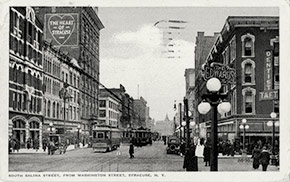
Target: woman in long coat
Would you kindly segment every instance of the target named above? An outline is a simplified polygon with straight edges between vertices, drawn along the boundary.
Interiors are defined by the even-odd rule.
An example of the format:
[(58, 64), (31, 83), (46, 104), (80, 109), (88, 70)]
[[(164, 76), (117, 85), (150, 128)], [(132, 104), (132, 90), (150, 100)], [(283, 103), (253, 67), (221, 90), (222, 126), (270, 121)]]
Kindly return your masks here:
[(187, 170), (185, 171), (198, 171), (197, 156), (195, 156), (195, 146), (193, 145), (189, 147), (191, 148), (190, 149), (186, 149), (185, 155), (184, 159), (183, 168)]
[(210, 147), (208, 143), (206, 143), (204, 147), (203, 155), (204, 157), (205, 166), (207, 166), (207, 163), (210, 167)]
[(262, 165), (262, 169), (263, 171), (267, 171), (267, 167), (268, 167), (270, 159), (270, 154), (266, 147), (264, 146), (262, 149), (261, 153), (260, 162)]
[(256, 145), (253, 150), (252, 153), (253, 163), (253, 167), (254, 169), (258, 169), (259, 167), (260, 162), (259, 164), (259, 162), (261, 154), (261, 152), (257, 145)]

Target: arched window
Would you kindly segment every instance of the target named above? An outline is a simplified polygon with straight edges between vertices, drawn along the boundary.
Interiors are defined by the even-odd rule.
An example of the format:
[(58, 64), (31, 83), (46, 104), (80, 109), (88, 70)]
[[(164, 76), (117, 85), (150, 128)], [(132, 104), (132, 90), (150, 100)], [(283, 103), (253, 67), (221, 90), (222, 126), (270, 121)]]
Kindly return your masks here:
[(47, 108), (47, 116), (50, 117), (50, 104), (51, 106), (50, 101), (48, 101)]
[(33, 121), (29, 123), (29, 125), (31, 129), (35, 129), (39, 128), (39, 123), (35, 121)]
[(47, 104), (46, 106), (47, 102), (46, 104), (46, 99), (44, 99), (44, 106), (43, 113), (45, 117), (46, 115), (46, 110)]
[(59, 118), (59, 103), (57, 103), (56, 112), (56, 117)]
[(254, 85), (255, 83), (255, 62), (249, 59), (247, 59), (243, 61), (241, 65), (242, 69), (242, 84), (245, 85)]
[(255, 36), (252, 35), (248, 33), (249, 34), (246, 34), (241, 37), (242, 43), (242, 56), (245, 57), (253, 57), (255, 56), (254, 47), (255, 40)]
[(52, 113), (53, 111), (52, 117), (55, 118), (55, 111), (56, 107), (55, 106), (55, 102), (53, 102), (52, 107)]
[(255, 102), (256, 90), (252, 88), (248, 87), (242, 90), (243, 100), (243, 110), (242, 108), (243, 114), (253, 114), (257, 113), (255, 111)]

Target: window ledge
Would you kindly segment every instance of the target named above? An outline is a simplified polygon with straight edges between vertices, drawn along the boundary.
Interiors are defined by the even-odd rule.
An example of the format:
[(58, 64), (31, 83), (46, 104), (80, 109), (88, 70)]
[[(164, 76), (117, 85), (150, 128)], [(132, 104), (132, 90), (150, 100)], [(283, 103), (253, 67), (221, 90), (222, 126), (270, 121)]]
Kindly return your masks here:
[(257, 84), (253, 83), (242, 83), (242, 86), (255, 86)]
[(249, 56), (242, 55), (242, 58), (251, 58), (255, 57), (255, 55)]

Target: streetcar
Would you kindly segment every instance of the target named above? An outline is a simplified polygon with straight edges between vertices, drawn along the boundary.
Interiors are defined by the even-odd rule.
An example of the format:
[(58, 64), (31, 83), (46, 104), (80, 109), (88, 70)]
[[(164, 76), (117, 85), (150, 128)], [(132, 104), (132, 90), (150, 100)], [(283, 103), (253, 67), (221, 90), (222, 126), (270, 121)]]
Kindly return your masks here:
[(120, 145), (122, 140), (123, 131), (119, 129), (115, 128), (111, 128), (107, 126), (97, 126), (93, 129), (92, 134), (92, 147), (95, 152), (108, 152), (116, 149), (121, 146)]
[(140, 146), (144, 146), (148, 144), (152, 144), (152, 134), (150, 130), (142, 127), (139, 128), (135, 130), (133, 130), (133, 144), (140, 147)]

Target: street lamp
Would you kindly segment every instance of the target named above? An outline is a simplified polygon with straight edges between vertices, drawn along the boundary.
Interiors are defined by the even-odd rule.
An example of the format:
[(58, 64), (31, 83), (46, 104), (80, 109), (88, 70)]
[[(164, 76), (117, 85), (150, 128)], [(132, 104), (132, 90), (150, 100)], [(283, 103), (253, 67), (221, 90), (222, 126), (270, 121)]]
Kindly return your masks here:
[(272, 154), (275, 155), (274, 151), (275, 143), (275, 126), (278, 127), (280, 123), (278, 122), (280, 121), (276, 121), (275, 123), (274, 119), (277, 118), (277, 114), (274, 112), (273, 111), (270, 115), (270, 116), (273, 120), (274, 121), (269, 121), (267, 122), (267, 126), (270, 126), (268, 127), (272, 126)]
[(219, 79), (215, 78), (212, 78), (207, 81), (206, 86), (209, 92), (210, 93), (202, 95), (202, 96), (203, 101), (198, 105), (198, 109), (199, 113), (203, 114), (207, 114), (211, 108), (212, 106), (213, 110), (213, 119), (211, 123), (211, 145), (212, 147), (210, 156), (211, 162), (210, 160), (211, 167), (210, 171), (218, 171), (218, 154), (217, 141), (218, 137), (217, 124), (217, 117), (218, 107), (220, 107), (219, 111), (223, 113), (229, 112), (231, 108), (231, 104), (228, 102), (223, 102), (223, 100), (227, 98), (227, 94), (220, 94), (219, 91), (221, 88), (221, 83)]
[(77, 135), (78, 141), (77, 139), (78, 143), (77, 145), (79, 148), (80, 139), (80, 135), (79, 137), (81, 130), (81, 128), (80, 123), (77, 127)]
[(186, 131), (185, 126), (186, 128), (186, 122), (184, 121), (182, 121), (183, 133), (183, 137), (185, 140), (186, 136), (185, 137), (186, 134), (185, 129)]
[(242, 123), (239, 127), (242, 131), (243, 129), (243, 151), (245, 151), (245, 133), (248, 128), (249, 130), (249, 125), (245, 124), (247, 123), (247, 120), (246, 119), (242, 119)]
[(53, 129), (53, 123), (51, 121), (49, 124), (50, 129), (49, 127), (50, 131), (50, 135), (52, 133)]

